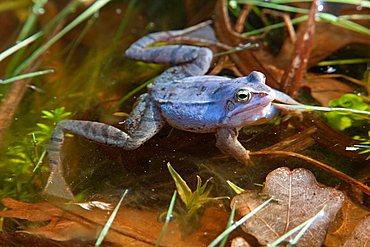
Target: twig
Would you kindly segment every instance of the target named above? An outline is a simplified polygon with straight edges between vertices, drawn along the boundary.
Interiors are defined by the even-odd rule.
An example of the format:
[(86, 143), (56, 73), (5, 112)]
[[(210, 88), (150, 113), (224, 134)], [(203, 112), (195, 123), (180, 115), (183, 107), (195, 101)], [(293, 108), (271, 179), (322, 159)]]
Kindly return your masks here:
[(239, 15), (235, 25), (235, 31), (239, 33), (243, 32), (244, 26), (245, 21), (249, 14), (251, 10), (251, 5), (245, 4), (243, 7), (242, 11), (241, 11), (240, 15)]
[(312, 158), (297, 153), (286, 151), (277, 151), (273, 150), (275, 151), (261, 151), (253, 152), (249, 153), (250, 156), (267, 155), (271, 156), (272, 155), (283, 155), (293, 157), (304, 160), (305, 161), (312, 164), (317, 167), (333, 174), (340, 179), (348, 183), (357, 188), (363, 192), (368, 195), (370, 195), (370, 187), (364, 184), (353, 178), (342, 172), (337, 170), (334, 168)]
[(293, 58), (288, 68), (285, 72), (281, 80), (282, 90), (293, 97), (297, 95), (298, 91), (301, 86), (304, 75), (305, 75), (309, 57), (312, 49), (314, 32), (315, 32), (315, 17), (317, 9), (318, 0), (314, 0), (312, 3), (309, 15), (307, 22), (307, 29), (303, 32), (301, 32), (297, 40), (296, 44)]

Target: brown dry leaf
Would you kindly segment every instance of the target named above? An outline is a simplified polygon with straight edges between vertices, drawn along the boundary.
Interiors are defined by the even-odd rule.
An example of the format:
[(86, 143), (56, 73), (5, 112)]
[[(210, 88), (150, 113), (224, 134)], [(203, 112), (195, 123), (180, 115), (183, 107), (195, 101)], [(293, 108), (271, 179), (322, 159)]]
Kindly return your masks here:
[[(358, 227), (359, 222), (362, 222), (362, 220), (370, 215), (370, 211), (364, 207), (356, 204), (346, 197), (341, 209), (338, 214), (334, 223), (330, 226), (328, 235), (325, 240), (325, 246), (341, 246), (346, 240), (349, 241), (350, 237), (355, 235), (355, 231)], [(370, 222), (368, 222), (368, 227), (370, 226)], [(355, 246), (362, 246), (360, 245), (352, 245)], [(368, 229), (368, 234), (370, 231)]]
[(354, 88), (340, 81), (333, 78), (329, 78), (317, 76), (311, 75), (311, 76), (303, 80), (303, 85), (309, 88), (311, 92), (312, 97), (316, 100), (323, 106), (329, 106), (329, 101), (335, 99), (340, 98), (343, 94), (348, 93), (352, 93), (354, 90)]
[[(276, 201), (268, 205), (242, 226), (243, 230), (257, 238), (260, 244), (265, 245), (273, 241), (282, 235), (315, 215), (326, 205), (324, 215), (319, 218), (313, 223), (300, 240), (296, 246), (321, 246), (324, 240), (329, 224), (334, 218), (343, 203), (344, 197), (343, 193), (332, 188), (323, 187), (318, 184), (313, 174), (308, 170), (301, 168), (290, 171), (290, 168), (282, 167), (273, 171), (266, 177), (266, 181), (263, 193), (274, 197)], [(248, 191), (248, 192), (235, 196), (232, 201), (232, 205), (237, 201), (237, 212), (242, 216), (246, 215), (252, 210), (264, 202), (267, 199), (257, 195), (255, 191)]]
[(354, 246), (359, 247), (369, 247), (370, 245), (370, 216), (367, 216), (367, 217), (361, 220), (352, 233), (352, 234), (348, 240), (341, 246), (345, 247), (350, 247)]
[[(0, 212), (0, 217), (7, 217), (25, 219), (33, 222), (37, 222), (36, 226), (30, 227), (21, 231), (58, 241), (67, 241), (75, 239), (82, 239), (86, 241), (91, 241), (96, 239), (110, 215), (109, 211), (105, 211), (97, 209), (91, 210), (85, 210), (75, 205), (63, 205), (64, 209), (47, 202), (42, 202), (33, 204), (20, 202), (7, 198), (2, 201), (5, 206), (9, 208), (9, 211)], [(158, 221), (159, 212), (126, 208), (121, 208), (118, 213), (105, 239), (105, 241), (117, 244), (120, 246), (153, 246), (156, 242), (162, 229), (163, 223)], [(222, 210), (214, 208), (210, 208), (205, 211), (204, 216), (201, 220), (201, 226), (198, 232), (183, 238), (176, 221), (170, 222), (165, 236), (161, 243), (168, 246), (205, 246), (215, 238), (223, 231), (227, 221), (228, 215)], [(47, 225), (38, 223), (47, 221)], [(207, 231), (207, 237), (203, 234)]]
[(250, 247), (249, 243), (243, 238), (241, 237), (237, 237), (233, 239), (232, 239), (231, 243), (231, 247)]

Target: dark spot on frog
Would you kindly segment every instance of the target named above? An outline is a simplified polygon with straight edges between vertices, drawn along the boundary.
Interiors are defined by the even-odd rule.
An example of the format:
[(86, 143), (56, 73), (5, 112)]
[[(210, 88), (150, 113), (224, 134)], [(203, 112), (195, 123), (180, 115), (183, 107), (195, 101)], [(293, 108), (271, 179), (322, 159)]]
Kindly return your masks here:
[(206, 91), (207, 88), (204, 86), (202, 86), (201, 89), (202, 92)]
[(233, 101), (229, 100), (227, 100), (226, 105), (226, 109), (229, 111), (231, 111), (235, 109), (235, 105)]
[(196, 49), (189, 49), (188, 52), (182, 54), (178, 54), (181, 55), (183, 59), (187, 61), (191, 61), (195, 59), (197, 55), (196, 53)]
[(170, 55), (170, 60), (172, 65), (176, 65), (177, 64), (177, 60), (179, 56), (178, 57), (179, 50), (180, 52), (183, 46), (181, 45), (180, 44), (177, 48), (173, 49)]

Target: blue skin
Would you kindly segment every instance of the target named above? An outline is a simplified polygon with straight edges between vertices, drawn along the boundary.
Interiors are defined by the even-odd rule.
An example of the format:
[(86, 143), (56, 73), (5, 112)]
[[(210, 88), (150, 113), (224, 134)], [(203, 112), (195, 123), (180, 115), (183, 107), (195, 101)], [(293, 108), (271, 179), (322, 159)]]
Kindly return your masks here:
[[(274, 90), (265, 85), (265, 78), (263, 74), (258, 72), (252, 72), (249, 76), (233, 79), (217, 76), (202, 76), (190, 77), (175, 81), (160, 84), (150, 87), (153, 99), (159, 106), (161, 110), (161, 114), (167, 123), (176, 128), (182, 130), (200, 133), (207, 133), (216, 132), (221, 128), (240, 128), (249, 125), (260, 124), (269, 120), (276, 116), (280, 111), (270, 104), (275, 98)], [(240, 89), (250, 93), (249, 100), (240, 102), (235, 95)]]
[(265, 84), (265, 76), (259, 72), (252, 72), (249, 76), (232, 79), (225, 77), (204, 75), (209, 69), (213, 56), (213, 52), (209, 48), (184, 45), (151, 46), (156, 43), (168, 41), (174, 38), (178, 38), (197, 29), (199, 25), (184, 30), (154, 33), (146, 36), (135, 42), (126, 52), (126, 56), (136, 60), (159, 63), (173, 66), (166, 70), (148, 86), (148, 92), (141, 95), (138, 99), (124, 126), (125, 131), (103, 123), (77, 120), (63, 120), (57, 124), (50, 140), (48, 148), (50, 175), (44, 190), (46, 194), (73, 200), (74, 197), (63, 175), (62, 160), (60, 155), (64, 138), (64, 132), (69, 132), (102, 143), (119, 147), (128, 150), (136, 149), (157, 133), (165, 123), (182, 130), (200, 133), (215, 133), (217, 146), (223, 153), (227, 154), (244, 163), (249, 163), (249, 151), (244, 148), (237, 139), (239, 130), (245, 126), (264, 123), (277, 115), (279, 110), (270, 104), (275, 100), (289, 104), (299, 104), (287, 95), (271, 88)]

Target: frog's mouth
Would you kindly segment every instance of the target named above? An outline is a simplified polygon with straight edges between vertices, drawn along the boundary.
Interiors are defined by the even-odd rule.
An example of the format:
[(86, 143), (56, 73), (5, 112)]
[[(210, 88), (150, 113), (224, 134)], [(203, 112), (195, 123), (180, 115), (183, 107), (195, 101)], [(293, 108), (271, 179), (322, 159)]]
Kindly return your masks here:
[(257, 112), (261, 111), (265, 108), (269, 106), (273, 101), (273, 97), (269, 97), (265, 94), (255, 94), (252, 100), (243, 107), (240, 107), (240, 109), (235, 111), (233, 115), (233, 116), (237, 116), (241, 114), (245, 114), (247, 112)]
[(257, 105), (257, 104), (251, 107), (241, 109), (241, 110), (234, 112), (233, 116), (235, 117), (236, 116), (243, 115), (249, 112), (252, 112), (251, 116), (256, 114), (256, 112), (260, 112), (268, 106), (272, 102), (267, 102), (265, 103), (261, 103)]
[(266, 122), (276, 116), (277, 112), (275, 107), (271, 106), (273, 99), (272, 97), (264, 97), (262, 98), (258, 97), (253, 100), (247, 105), (243, 107), (238, 107), (240, 108), (235, 110), (228, 118), (230, 122), (229, 123), (236, 126), (241, 126), (259, 124)]

